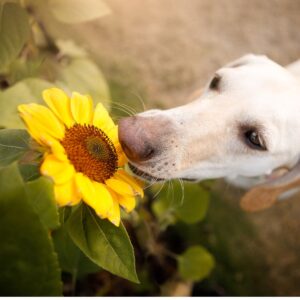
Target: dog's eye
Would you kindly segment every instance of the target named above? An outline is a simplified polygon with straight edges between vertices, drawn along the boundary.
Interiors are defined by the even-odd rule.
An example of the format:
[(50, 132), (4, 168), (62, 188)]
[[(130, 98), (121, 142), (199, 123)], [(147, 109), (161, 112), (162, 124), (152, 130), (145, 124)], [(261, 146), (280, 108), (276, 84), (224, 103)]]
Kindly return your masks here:
[(246, 142), (248, 146), (254, 149), (266, 151), (264, 150), (267, 150), (264, 142), (256, 130), (249, 130), (247, 131), (246, 131), (244, 135), (245, 135)]
[(215, 74), (215, 75), (211, 81), (209, 85), (209, 89), (214, 90), (218, 90), (219, 88), (220, 83), (221, 79), (221, 76), (219, 74)]

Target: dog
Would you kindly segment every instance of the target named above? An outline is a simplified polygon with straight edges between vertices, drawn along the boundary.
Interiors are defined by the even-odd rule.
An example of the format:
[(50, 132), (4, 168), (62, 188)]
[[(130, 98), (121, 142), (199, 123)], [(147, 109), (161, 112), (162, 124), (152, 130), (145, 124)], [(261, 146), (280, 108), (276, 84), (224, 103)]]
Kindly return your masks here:
[(217, 70), (198, 97), (194, 101), (182, 106), (166, 110), (151, 110), (129, 117), (121, 119), (119, 123), (119, 140), (128, 159), (130, 167), (137, 176), (149, 181), (159, 181), (177, 178), (196, 181), (223, 177), (232, 184), (250, 189), (241, 200), (241, 206), (246, 210), (255, 211), (269, 207), (274, 204), (280, 195), (300, 185), (300, 80), (300, 62), (285, 68), (264, 56), (250, 54), (242, 57)]

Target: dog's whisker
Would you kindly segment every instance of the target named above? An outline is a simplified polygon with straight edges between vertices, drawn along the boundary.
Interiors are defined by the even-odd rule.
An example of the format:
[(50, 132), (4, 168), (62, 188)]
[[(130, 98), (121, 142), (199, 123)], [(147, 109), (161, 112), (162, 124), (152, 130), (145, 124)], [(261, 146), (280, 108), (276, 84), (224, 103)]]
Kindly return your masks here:
[(173, 207), (175, 201), (174, 194), (175, 194), (174, 191), (174, 185), (172, 180), (169, 182), (171, 183), (172, 191), (172, 201), (171, 202)]
[(115, 104), (111, 106), (113, 109), (118, 110), (122, 113), (124, 113), (129, 116), (131, 116), (135, 115), (135, 112), (132, 111), (127, 109), (128, 108), (123, 107), (119, 105), (115, 105)]
[(126, 104), (119, 102), (113, 102), (113, 105), (116, 107), (120, 107), (128, 111), (129, 112), (133, 113), (131, 114), (133, 115), (138, 113), (136, 109), (135, 111), (135, 109), (131, 107)]
[(157, 199), (156, 198), (160, 193), (165, 185), (166, 182), (163, 182), (162, 186), (160, 188), (153, 197), (153, 199)]
[(167, 189), (167, 195), (166, 196), (168, 200), (171, 193), (172, 188), (171, 181), (172, 180), (169, 180), (165, 182), (168, 184)]
[[(150, 184), (145, 187), (144, 186), (144, 190), (145, 190), (152, 187), (154, 185), (158, 183), (158, 179), (156, 179), (154, 180), (148, 183)], [(143, 176), (143, 175), (146, 176), (145, 172), (144, 174), (140, 174)]]
[(171, 181), (169, 180), (165, 182), (168, 184), (167, 189), (167, 196), (166, 196), (168, 200), (170, 193)]
[(180, 182), (181, 190), (181, 195), (180, 206), (183, 205), (185, 193), (184, 195), (184, 184), (182, 180), (183, 179), (178, 178), (179, 184)]
[[(274, 203), (279, 192), (283, 192), (288, 188), (296, 186), (300, 181), (300, 166), (297, 162), (299, 158), (299, 143), (297, 139), (297, 129), (292, 132), (286, 122), (287, 118), (291, 112), (291, 117), (297, 119), (298, 124), (297, 113), (300, 108), (298, 98), (300, 91), (298, 81), (289, 73), (264, 56), (248, 55), (224, 68), (218, 70), (203, 91), (194, 95), (193, 102), (168, 110), (154, 110), (125, 120), (119, 123), (120, 137), (124, 150), (132, 160), (132, 171), (137, 175), (151, 182), (144, 189), (150, 188), (159, 181), (164, 180), (172, 174), (192, 180), (203, 180), (213, 178), (224, 178), (232, 184), (245, 188), (256, 187), (246, 195), (246, 200), (250, 199), (254, 204), (261, 203), (260, 207), (264, 208), (270, 203)], [(167, 182), (167, 195), (171, 201), (178, 205), (184, 203), (184, 183), (180, 180)], [(136, 114), (136, 110), (123, 103), (113, 103), (111, 107), (116, 107), (130, 116)], [(145, 102), (139, 94), (131, 92), (141, 103), (137, 110), (146, 110)], [(282, 93), (274, 92), (274, 85), (280, 91), (283, 87), (286, 103), (282, 103)], [(285, 153), (282, 145), (288, 146), (293, 141), (292, 150), (289, 154)], [(232, 194), (228, 185), (223, 184), (223, 192)], [(246, 81), (248, 75), (250, 80), (255, 71), (256, 81)], [(157, 197), (165, 184), (156, 188), (153, 193), (158, 190)], [(274, 134), (282, 143), (274, 142)], [(276, 194), (261, 191), (268, 191), (274, 188)], [(202, 187), (207, 190), (211, 189), (203, 183)], [(289, 171), (289, 175), (283, 175)]]
[(142, 97), (142, 96), (137, 93), (132, 92), (130, 93), (137, 97), (140, 102), (142, 105), (142, 112), (146, 111), (147, 109), (145, 103), (145, 102)]
[(114, 106), (118, 106), (124, 108), (125, 108), (134, 112), (135, 114), (136, 112), (133, 108), (129, 106), (124, 103), (110, 100), (102, 99), (101, 98), (101, 102), (106, 104), (109, 107)]
[(113, 107), (111, 108), (117, 109), (126, 114), (130, 116), (137, 114), (137, 111), (135, 110), (131, 107), (123, 103), (119, 102), (114, 102), (110, 101), (103, 99), (105, 100), (101, 100), (101, 102), (106, 104), (109, 107)]

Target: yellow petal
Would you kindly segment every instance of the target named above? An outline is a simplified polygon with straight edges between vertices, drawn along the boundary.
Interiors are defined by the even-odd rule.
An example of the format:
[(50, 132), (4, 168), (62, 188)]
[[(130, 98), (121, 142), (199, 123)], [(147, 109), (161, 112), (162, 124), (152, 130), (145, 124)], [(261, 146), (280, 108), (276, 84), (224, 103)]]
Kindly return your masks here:
[(72, 95), (71, 102), (71, 110), (73, 117), (76, 122), (76, 123), (83, 124), (92, 124), (93, 112), (93, 103), (91, 97), (79, 94), (79, 93), (74, 92)]
[[(39, 136), (38, 136), (40, 143), (41, 144), (48, 147), (52, 151), (47, 151), (53, 154), (60, 160), (64, 161), (68, 161), (68, 159), (66, 155), (65, 150), (61, 143), (56, 139), (50, 136), (43, 133)], [(31, 130), (29, 129), (28, 129), (29, 131)]]
[(75, 174), (75, 170), (73, 166), (67, 161), (62, 161), (56, 158), (54, 155), (50, 154), (51, 155), (47, 155), (44, 161), (41, 166), (41, 172), (43, 175), (51, 177), (55, 183), (56, 184), (61, 184), (65, 183), (71, 179)]
[(63, 125), (50, 110), (46, 107), (35, 103), (20, 105), (19, 104), (18, 109), (22, 117), (28, 126), (32, 130), (36, 132), (43, 132), (46, 134), (50, 135), (55, 138), (60, 139), (64, 137), (65, 128)]
[(128, 161), (127, 156), (126, 158), (125, 154), (120, 154), (122, 155), (118, 155), (118, 167), (124, 167), (124, 166)]
[(132, 196), (136, 195), (133, 189), (129, 184), (124, 181), (113, 176), (107, 180), (106, 181), (107, 186), (117, 193), (121, 195)]
[(114, 122), (113, 121), (109, 115), (106, 109), (102, 104), (103, 103), (98, 103), (96, 107), (94, 112), (93, 125), (103, 130), (105, 133), (115, 126)]
[(122, 180), (128, 183), (134, 190), (134, 191), (142, 197), (144, 197), (144, 192), (142, 187), (142, 183), (138, 183), (140, 182), (134, 178), (127, 173), (123, 170), (118, 170), (116, 174), (114, 175), (116, 179)]
[(53, 140), (49, 139), (45, 142), (51, 148), (51, 152), (55, 155), (54, 156), (60, 160), (64, 161), (68, 161), (68, 159), (65, 153), (65, 149), (64, 148), (59, 141), (52, 139)]
[(136, 201), (135, 197), (120, 196), (118, 199), (119, 203), (128, 213), (132, 211), (135, 207), (136, 203)]
[(81, 198), (80, 194), (78, 193), (77, 186), (76, 186), (74, 178), (70, 179), (72, 180), (66, 182), (66, 183), (59, 185), (54, 185), (55, 199), (59, 206), (72, 205), (70, 206), (76, 205), (80, 202)]
[(100, 216), (103, 215), (108, 215), (112, 207), (113, 203), (113, 199), (111, 195), (105, 186), (105, 185), (102, 184), (97, 182), (93, 182), (97, 204), (96, 207), (97, 207), (96, 211)]
[(123, 150), (120, 143), (118, 142), (114, 144), (114, 146), (116, 150), (117, 153), (119, 154), (123, 153)]
[(108, 220), (114, 224), (114, 225), (118, 227), (120, 223), (120, 209), (118, 201), (115, 199), (113, 199), (113, 207), (111, 208), (110, 213), (108, 217)]
[(126, 156), (123, 151), (119, 142), (118, 142), (114, 144), (116, 152), (117, 152), (118, 158), (118, 167), (123, 167), (128, 161), (127, 157)]
[(50, 148), (52, 153), (56, 155), (55, 156), (61, 160), (66, 160), (65, 150), (64, 148), (58, 140), (42, 130), (38, 130), (38, 127), (33, 125), (34, 123), (31, 116), (29, 115), (23, 115), (23, 118), (26, 125), (30, 134), (34, 140), (35, 140), (40, 144), (44, 146), (46, 146)]
[(118, 154), (124, 153), (121, 145), (119, 141), (118, 142), (114, 144), (116, 150)]
[(107, 135), (109, 138), (113, 143), (115, 145), (119, 143), (118, 134), (118, 126), (115, 126), (106, 131), (104, 131)]
[(47, 140), (51, 138), (48, 134), (46, 134), (42, 131), (37, 129), (36, 126), (32, 126), (34, 123), (31, 116), (20, 113), (20, 115), (22, 118), (27, 128), (29, 133), (33, 139), (39, 143), (39, 144), (47, 146)]
[(84, 201), (95, 210), (96, 213), (102, 218), (106, 218), (111, 209), (113, 205), (113, 200), (111, 195), (104, 185), (100, 183), (92, 181), (87, 177), (81, 173), (76, 173), (76, 182), (81, 194)]
[(70, 100), (66, 94), (60, 89), (56, 88), (49, 88), (51, 89), (44, 90), (43, 93), (43, 98), (44, 100), (50, 108), (55, 114), (67, 127), (70, 127), (74, 124), (74, 120), (72, 116), (70, 105)]

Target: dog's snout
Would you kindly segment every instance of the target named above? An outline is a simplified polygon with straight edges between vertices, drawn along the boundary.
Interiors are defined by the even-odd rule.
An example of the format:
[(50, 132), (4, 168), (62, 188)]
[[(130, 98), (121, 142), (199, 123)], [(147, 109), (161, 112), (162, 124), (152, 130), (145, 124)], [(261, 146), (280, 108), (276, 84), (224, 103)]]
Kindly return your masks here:
[(147, 130), (147, 126), (148, 122), (146, 120), (147, 118), (136, 116), (124, 118), (119, 121), (119, 140), (124, 151), (127, 157), (131, 160), (137, 162), (144, 161), (148, 160), (154, 156), (156, 151), (154, 144), (155, 139), (152, 135), (152, 130)]

